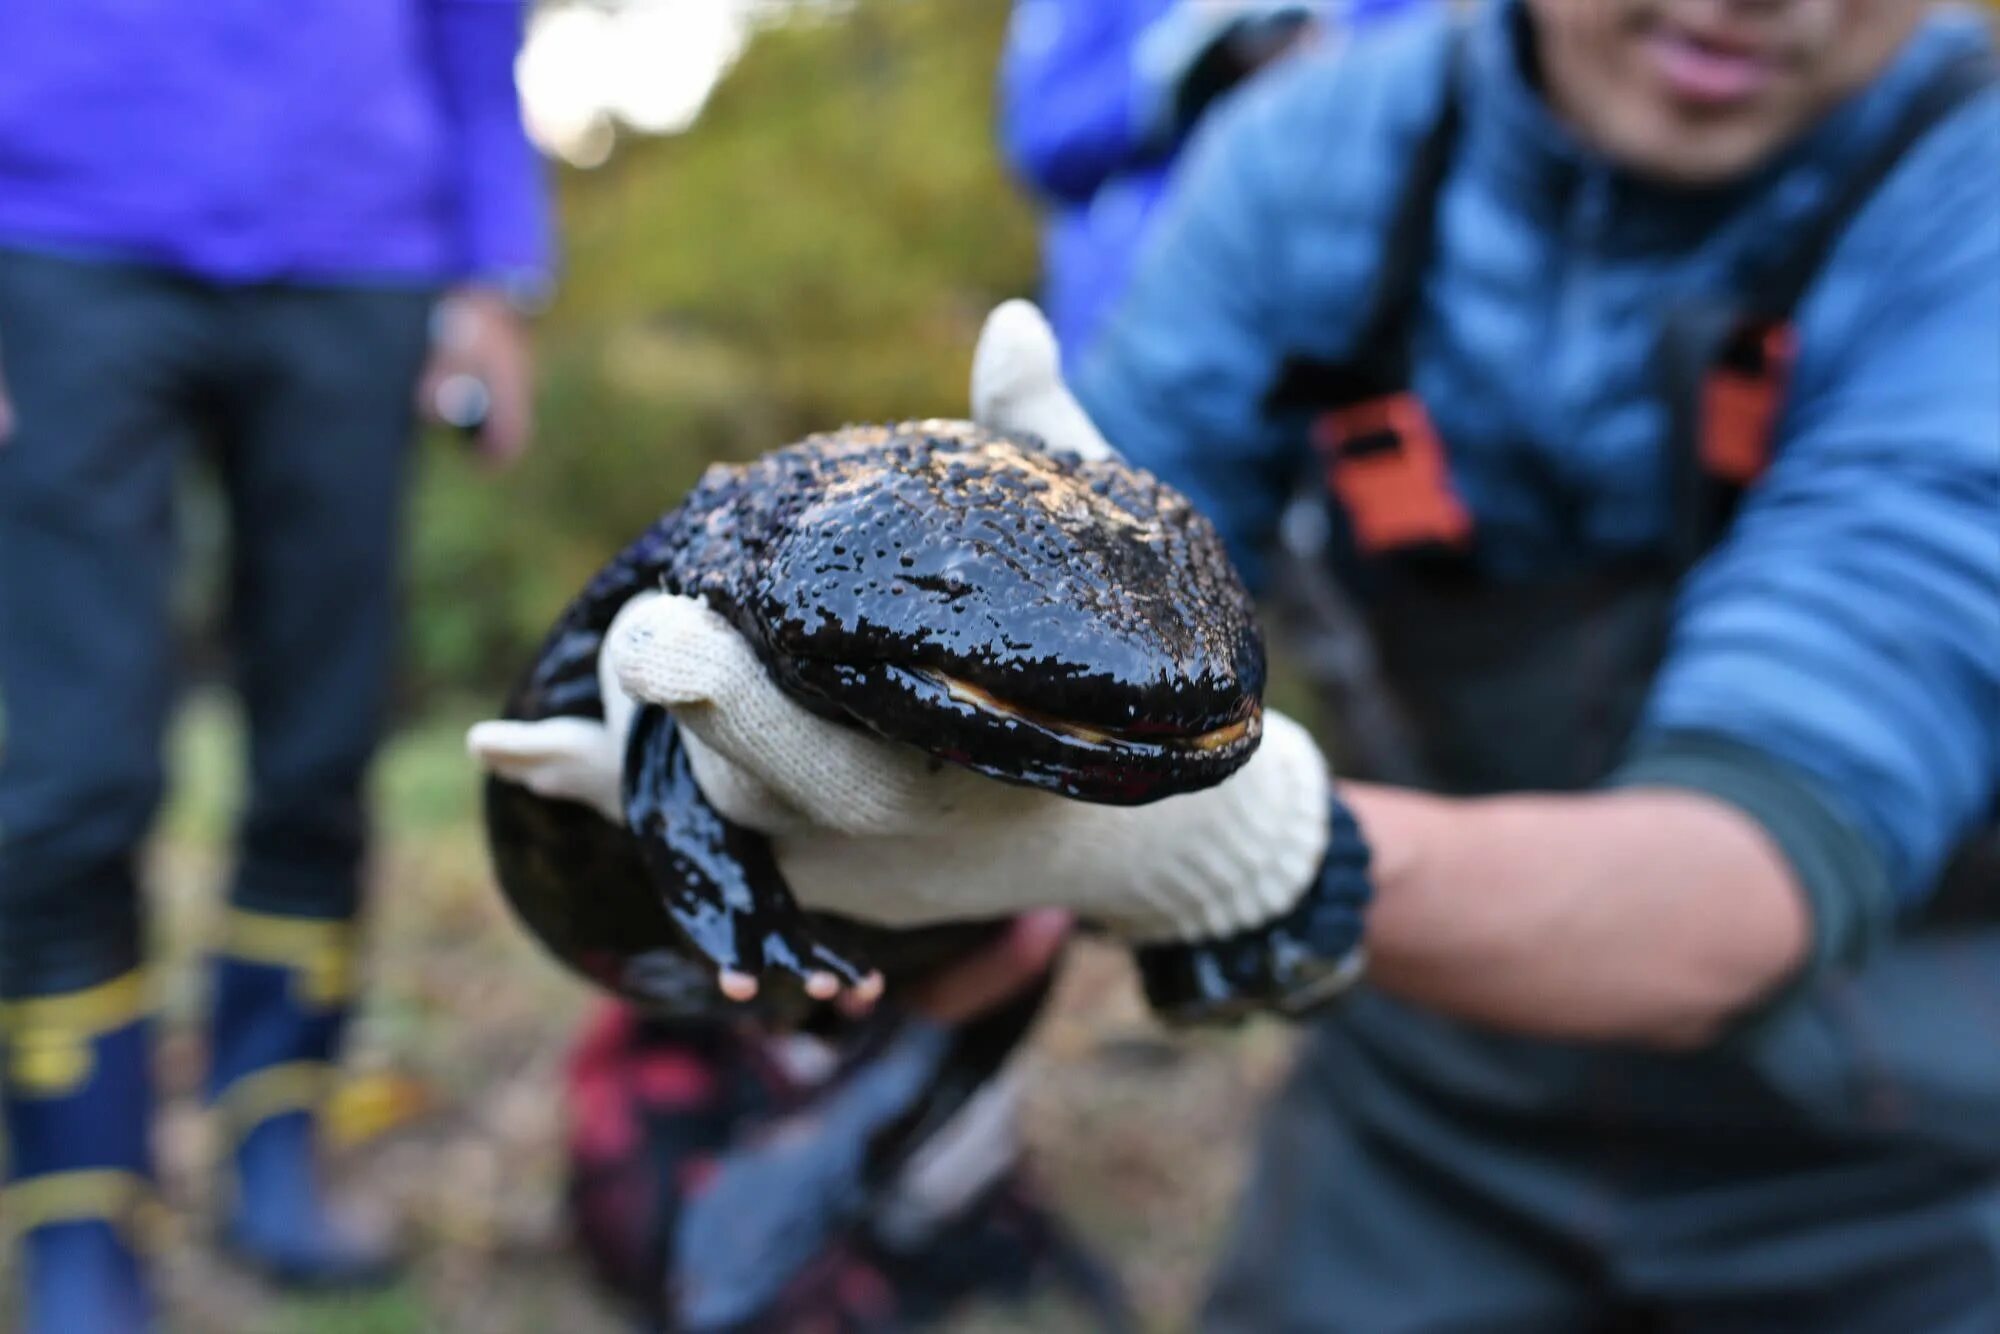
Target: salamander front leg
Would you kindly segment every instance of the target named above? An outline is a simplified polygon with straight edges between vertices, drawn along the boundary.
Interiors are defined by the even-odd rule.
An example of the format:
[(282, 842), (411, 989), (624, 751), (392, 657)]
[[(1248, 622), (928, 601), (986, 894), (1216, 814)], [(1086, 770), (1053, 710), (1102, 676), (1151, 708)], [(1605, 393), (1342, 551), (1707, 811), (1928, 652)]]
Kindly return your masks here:
[(830, 943), (792, 897), (765, 837), (726, 820), (707, 800), (694, 779), (684, 742), (669, 712), (650, 705), (640, 710), (631, 729), (624, 769), (623, 800), (628, 827), (637, 835), (647, 870), (667, 912), (695, 948), (715, 966), (717, 985), (731, 1000), (751, 1001), (772, 978), (788, 978), (814, 1000), (831, 1000), (846, 988), (865, 1001), (880, 993), (881, 977)]

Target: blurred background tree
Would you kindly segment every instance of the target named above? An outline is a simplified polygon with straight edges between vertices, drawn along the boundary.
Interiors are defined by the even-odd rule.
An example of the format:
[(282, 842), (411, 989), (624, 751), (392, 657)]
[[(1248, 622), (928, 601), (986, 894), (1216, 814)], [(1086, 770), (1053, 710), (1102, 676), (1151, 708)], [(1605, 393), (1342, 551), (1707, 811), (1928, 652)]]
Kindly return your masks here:
[(1007, 16), (1002, 0), (865, 0), (835, 9), (805, 6), (758, 30), (689, 133), (624, 140), (594, 170), (564, 169), (559, 186), (565, 264), (560, 298), (539, 332), (543, 374), (538, 448), (514, 474), (486, 477), (443, 438), (428, 441), (414, 518), (409, 681), (414, 704), (503, 689), (562, 603), (600, 562), (681, 496), (711, 460), (749, 457), (809, 432), (857, 420), (965, 413), (965, 378), (980, 317), (997, 300), (1035, 288), (1033, 216), (1007, 177), (994, 145), (992, 72)]

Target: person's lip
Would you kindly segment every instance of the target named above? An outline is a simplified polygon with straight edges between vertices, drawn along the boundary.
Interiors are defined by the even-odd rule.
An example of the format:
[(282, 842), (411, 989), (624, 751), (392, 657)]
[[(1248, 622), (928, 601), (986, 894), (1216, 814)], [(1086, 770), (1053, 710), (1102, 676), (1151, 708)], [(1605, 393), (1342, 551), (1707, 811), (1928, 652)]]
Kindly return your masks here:
[(1724, 108), (1749, 102), (1765, 91), (1778, 73), (1777, 62), (1757, 47), (1747, 42), (1664, 24), (1652, 30), (1643, 38), (1647, 59), (1673, 98), (1703, 108)]

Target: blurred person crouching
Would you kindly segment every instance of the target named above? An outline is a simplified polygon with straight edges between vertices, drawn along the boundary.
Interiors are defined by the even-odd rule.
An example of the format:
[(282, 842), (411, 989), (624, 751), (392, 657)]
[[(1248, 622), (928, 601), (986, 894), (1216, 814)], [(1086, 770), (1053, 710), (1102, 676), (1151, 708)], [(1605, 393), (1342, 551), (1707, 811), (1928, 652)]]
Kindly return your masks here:
[(735, 1334), (886, 1334), (942, 1327), (971, 1310), (1052, 1313), (1059, 1304), (1103, 1334), (1137, 1329), (1136, 1318), (1119, 1277), (1049, 1207), (1023, 1156), (1018, 1124), (1022, 1077), (1010, 1072), (986, 1087), (929, 1139), (923, 1152), (895, 1177), (881, 1208), (868, 1210), (802, 1256), (769, 1258), (792, 1275), (753, 1315), (735, 1311), (714, 1324), (679, 1321), (687, 1296), (672, 1285), (687, 1278), (683, 1232), (704, 1194), (725, 1176), (752, 1173), (776, 1182), (808, 1177), (840, 1062), (836, 1048), (805, 1033), (775, 1034), (754, 1025), (679, 1022), (621, 1002), (606, 1002), (592, 1015), (571, 1054), (564, 1089), (569, 1161), (568, 1213), (579, 1248), (603, 1286), (646, 1331), (726, 1328)]
[(1171, 178), (1175, 158), (1198, 123), (1221, 98), (1264, 67), (1332, 27), (1341, 31), (1432, 0), (1017, 0), (999, 74), (1001, 138), (1013, 170), (1041, 197), (1045, 208), (1043, 304), (1068, 365), (1075, 365), (1129, 280), (1136, 256)]
[(497, 462), (517, 456), (529, 438), (528, 308), (549, 278), (545, 210), (538, 166), (521, 130), (511, 71), (523, 21), (521, 0), (309, 0), (294, 4), (126, 5), (20, 0), (0, 8), (0, 235), (0, 708), (0, 1029), (9, 1175), (0, 1215), (19, 1239), (28, 1330), (105, 1333), (148, 1327), (154, 1315), (136, 1235), (155, 1188), (148, 1144), (152, 1102), (137, 854), (163, 792), (161, 745), (176, 676), (170, 620), (176, 472), (199, 449), (222, 471), (234, 527), (231, 635), (250, 726), (250, 790), (229, 903), (212, 961), (209, 1093), (232, 1146), (224, 1240), (233, 1253), (279, 1281), (320, 1287), (376, 1281), (392, 1272), (392, 1247), (338, 1220), (316, 1170), (317, 1110), (353, 999), (353, 943), (364, 840), (363, 780), (384, 721), (408, 450), (419, 393), (485, 397), (477, 446)]

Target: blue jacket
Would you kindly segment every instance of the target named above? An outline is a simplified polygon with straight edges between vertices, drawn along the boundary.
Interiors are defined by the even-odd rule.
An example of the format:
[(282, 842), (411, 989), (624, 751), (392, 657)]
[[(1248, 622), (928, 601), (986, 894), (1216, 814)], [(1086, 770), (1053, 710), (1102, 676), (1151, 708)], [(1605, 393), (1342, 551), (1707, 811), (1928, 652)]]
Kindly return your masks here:
[[(1112, 303), (1122, 294), (1158, 204), (1168, 189), (1177, 143), (1165, 122), (1175, 65), (1169, 50), (1163, 62), (1141, 56), (1149, 35), (1192, 38), (1204, 17), (1212, 27), (1226, 12), (1192, 9), (1182, 0), (1020, 0), (1014, 11), (1000, 71), (1001, 140), (1010, 164), (1045, 201), (1043, 304), (1070, 363), (1089, 344)], [(1317, 0), (1329, 20), (1352, 24), (1414, 4), (1419, 0)], [(1163, 32), (1169, 14), (1193, 16), (1186, 33)]]
[[(1770, 759), (1852, 833), (1869, 866), (1843, 877), (1848, 902), (1822, 901), (1822, 950), (1845, 953), (1931, 889), (1945, 853), (1991, 813), (2000, 781), (2000, 194), (2000, 98), (1989, 93), (1920, 143), (1854, 220), (1797, 315), (1800, 349), (1773, 468), (1747, 498), (1731, 533), (1684, 585), (1668, 657), (1652, 691), (1639, 748), (1718, 739)], [(1414, 344), (1415, 382), (1449, 444), (1454, 480), (1481, 527), (1483, 560), (1495, 580), (1529, 580), (1663, 545), (1670, 505), (1657, 482), (1665, 412), (1649, 377), (1663, 311), (1686, 295), (1726, 291), (1736, 269), (1786, 233), (1944, 60), (1986, 40), (1983, 20), (1959, 10), (1933, 13), (1883, 76), (1751, 178), (1715, 191), (1676, 194), (1628, 176), (1585, 151), (1549, 114), (1517, 64), (1518, 0), (1501, 0), (1476, 19), (1464, 84), (1465, 128), (1445, 191)], [(1236, 98), (1202, 133), (1149, 259), (1078, 378), (1079, 397), (1112, 442), (1187, 491), (1215, 521), (1253, 586), (1308, 445), (1259, 407), (1286, 353), (1338, 360), (1353, 341), (1410, 147), (1432, 121), (1444, 75), (1448, 19), (1435, 15), (1299, 61)]]

